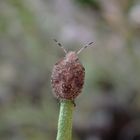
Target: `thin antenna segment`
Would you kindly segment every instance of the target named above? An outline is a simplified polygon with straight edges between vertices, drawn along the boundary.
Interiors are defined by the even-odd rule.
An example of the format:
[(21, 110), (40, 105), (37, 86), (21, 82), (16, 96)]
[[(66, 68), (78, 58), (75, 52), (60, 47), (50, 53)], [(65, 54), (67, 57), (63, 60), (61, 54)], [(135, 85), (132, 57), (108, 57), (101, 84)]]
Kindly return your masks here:
[(61, 43), (59, 43), (56, 39), (52, 39), (55, 41), (53, 42), (57, 42), (56, 43), (65, 53), (66, 55), (67, 53), (67, 52), (65, 48), (63, 47)]
[(90, 43), (80, 49), (77, 53), (78, 55), (80, 53), (85, 49), (89, 47), (91, 47), (91, 45), (95, 42), (90, 42)]

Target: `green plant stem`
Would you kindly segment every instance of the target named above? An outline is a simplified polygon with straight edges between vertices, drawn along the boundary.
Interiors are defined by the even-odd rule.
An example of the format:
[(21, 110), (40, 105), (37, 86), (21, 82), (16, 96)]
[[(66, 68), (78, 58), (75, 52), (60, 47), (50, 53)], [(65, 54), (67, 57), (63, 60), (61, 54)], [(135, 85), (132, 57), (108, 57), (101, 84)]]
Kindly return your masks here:
[(72, 117), (74, 106), (73, 102), (69, 100), (63, 100), (65, 101), (61, 101), (60, 104), (60, 110), (58, 123), (58, 127), (57, 136), (56, 140), (71, 140), (72, 138)]

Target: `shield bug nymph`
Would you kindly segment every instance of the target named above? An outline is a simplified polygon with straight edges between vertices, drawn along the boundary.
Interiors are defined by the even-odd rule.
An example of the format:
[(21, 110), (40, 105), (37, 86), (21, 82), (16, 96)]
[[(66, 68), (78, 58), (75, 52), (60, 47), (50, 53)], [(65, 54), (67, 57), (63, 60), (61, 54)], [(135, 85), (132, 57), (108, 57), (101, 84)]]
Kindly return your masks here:
[(54, 38), (54, 40), (57, 44), (57, 45), (61, 47), (65, 54), (65, 57), (60, 60), (54, 65), (51, 78), (51, 82), (54, 95), (56, 98), (64, 100), (72, 100), (72, 101), (80, 94), (84, 84), (85, 72), (85, 70), (83, 66), (80, 62), (78, 56), (84, 49), (89, 47), (94, 43), (92, 42), (83, 47), (78, 51), (71, 51), (67, 52), (67, 50), (58, 42)]

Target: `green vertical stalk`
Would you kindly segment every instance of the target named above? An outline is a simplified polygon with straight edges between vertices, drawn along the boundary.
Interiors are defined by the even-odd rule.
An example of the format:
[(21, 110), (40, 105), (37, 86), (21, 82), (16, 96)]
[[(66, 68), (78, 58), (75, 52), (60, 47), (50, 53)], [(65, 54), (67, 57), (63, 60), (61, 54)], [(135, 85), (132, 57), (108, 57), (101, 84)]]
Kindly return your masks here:
[(58, 123), (58, 127), (57, 136), (56, 140), (71, 140), (72, 138), (72, 117), (74, 106), (73, 102), (70, 100), (63, 100), (65, 101), (61, 101), (60, 104), (60, 110)]

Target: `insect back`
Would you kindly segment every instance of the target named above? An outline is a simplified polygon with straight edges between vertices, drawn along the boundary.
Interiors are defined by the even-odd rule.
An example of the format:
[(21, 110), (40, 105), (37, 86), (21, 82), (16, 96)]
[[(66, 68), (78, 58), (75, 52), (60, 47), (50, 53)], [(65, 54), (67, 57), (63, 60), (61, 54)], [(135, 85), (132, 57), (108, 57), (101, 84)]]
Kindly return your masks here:
[(81, 92), (84, 84), (85, 74), (85, 70), (83, 66), (80, 62), (78, 56), (79, 53), (86, 48), (90, 46), (93, 42), (90, 43), (82, 48), (77, 52), (72, 51), (68, 52), (62, 47), (62, 45), (55, 40), (54, 40), (58, 45), (59, 46), (62, 48), (66, 55), (65, 56), (65, 57), (58, 61), (54, 66), (52, 71), (51, 82), (54, 96), (59, 99), (66, 100), (74, 100)]

